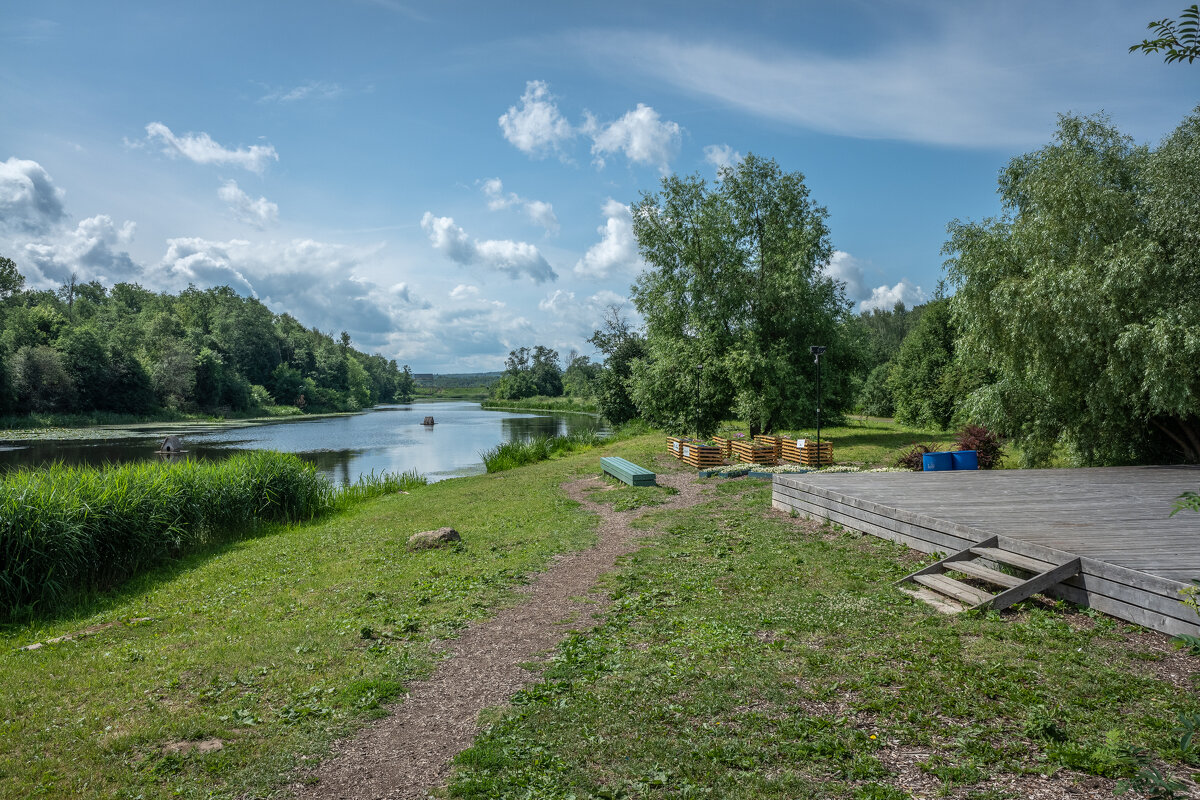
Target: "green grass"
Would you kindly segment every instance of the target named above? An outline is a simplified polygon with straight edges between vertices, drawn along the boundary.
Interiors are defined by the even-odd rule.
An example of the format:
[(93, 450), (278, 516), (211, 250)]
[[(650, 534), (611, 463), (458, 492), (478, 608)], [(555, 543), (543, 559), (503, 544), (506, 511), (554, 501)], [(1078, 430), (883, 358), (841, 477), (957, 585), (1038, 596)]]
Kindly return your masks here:
[[(833, 441), (835, 461), (840, 464), (850, 463), (869, 467), (894, 465), (896, 457), (915, 443), (934, 443), (953, 450), (954, 431), (941, 431), (902, 425), (890, 419), (869, 417), (865, 418), (848, 418), (845, 424), (833, 427), (822, 427), (821, 434), (822, 441)], [(783, 436), (816, 439), (816, 428), (788, 429), (775, 432)], [(746, 428), (733, 425), (723, 426), (723, 430), (745, 432)]]
[(593, 398), (535, 396), (518, 400), (486, 400), (481, 403), (483, 409), (510, 410), (548, 411), (559, 413), (578, 413), (599, 414), (599, 407), (597, 401)]
[(429, 387), (417, 386), (414, 391), (415, 400), (465, 400), (478, 401), (485, 400), (488, 396), (489, 390), (488, 386), (469, 387)]
[[(912, 798), (902, 785), (903, 753), (920, 753), (914, 770), (930, 785), (919, 797), (1020, 798), (1004, 784), (1062, 770), (1063, 783), (1133, 776), (1143, 748), (1176, 776), (1200, 771), (1200, 751), (1179, 749), (1175, 712), (1200, 712), (1200, 660), (1158, 650), (1122, 622), (1065, 608), (1028, 603), (1015, 613), (944, 617), (891, 587), (918, 559), (911, 551), (892, 543), (784, 517), (768, 509), (770, 488), (758, 482), (725, 481), (711, 485), (711, 502), (691, 510), (653, 512), (640, 525), (660, 532), (607, 583), (616, 602), (605, 623), (588, 634), (573, 636), (557, 650), (541, 681), (522, 692), (459, 759), (449, 794), (462, 798), (587, 797), (596, 798)], [(1157, 661), (1181, 659), (1162, 670), (1192, 675), (1176, 686), (1157, 676)]]
[[(0, 633), (0, 797), (125, 798), (259, 798), (298, 778), (296, 770), (327, 753), (332, 741), (379, 715), (379, 707), (412, 680), (428, 674), (440, 659), (428, 646), (517, 597), (513, 590), (557, 554), (592, 544), (595, 520), (558, 490), (564, 480), (598, 471), (598, 455), (587, 453), (495, 475), (445, 481), (363, 503), (318, 522), (271, 528), (250, 539), (212, 546), (164, 568), (148, 572), (68, 618), (39, 622)], [(449, 525), (460, 531), (464, 541), (451, 549), (406, 553), (405, 542), (412, 533)], [(144, 618), (150, 621), (115, 626), (85, 637), (24, 652), (18, 648), (98, 624)], [(166, 745), (210, 737), (221, 739), (225, 748), (215, 753), (171, 754)]]
[(211, 543), (250, 532), (266, 523), (305, 520), (348, 506), (352, 502), (424, 483), (418, 476), (371, 475), (344, 490), (338, 490), (310, 464), (291, 454), (259, 452), (242, 454), (220, 461), (149, 462), (101, 467), (54, 465), (44, 468), (14, 470), (0, 475), (0, 619), (20, 619), (57, 611), (91, 592), (106, 589), (148, 568)]
[(577, 431), (563, 436), (536, 436), (531, 439), (520, 439), (509, 442), (504, 442), (479, 454), (488, 472), (501, 472), (505, 470), (514, 469), (578, 450), (594, 447), (603, 441), (595, 431)]

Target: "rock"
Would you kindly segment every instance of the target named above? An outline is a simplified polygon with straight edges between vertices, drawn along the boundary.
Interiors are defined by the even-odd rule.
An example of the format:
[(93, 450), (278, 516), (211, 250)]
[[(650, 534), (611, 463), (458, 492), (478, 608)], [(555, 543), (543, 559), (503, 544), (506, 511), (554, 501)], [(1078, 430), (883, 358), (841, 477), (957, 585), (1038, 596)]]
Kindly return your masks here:
[(450, 527), (443, 527), (435, 530), (416, 533), (409, 538), (407, 544), (407, 550), (412, 551), (444, 547), (452, 543), (461, 541), (461, 537), (457, 531)]

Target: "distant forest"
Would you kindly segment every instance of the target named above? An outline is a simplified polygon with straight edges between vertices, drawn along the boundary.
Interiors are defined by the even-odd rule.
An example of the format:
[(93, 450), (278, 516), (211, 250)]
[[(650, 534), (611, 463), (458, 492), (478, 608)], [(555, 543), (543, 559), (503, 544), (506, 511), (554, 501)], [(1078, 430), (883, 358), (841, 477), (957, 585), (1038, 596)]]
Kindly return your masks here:
[(177, 295), (149, 291), (136, 284), (120, 283), (108, 289), (97, 282), (66, 284), (56, 291), (24, 289), (24, 277), (11, 259), (0, 257), (0, 414), (111, 412), (147, 416), (165, 411), (223, 413), (291, 406), (307, 412), (353, 411), (382, 402), (408, 402), (415, 388), (411, 370), (379, 355), (370, 355), (353, 348), (345, 331), (336, 339), (285, 314), (276, 314), (256, 299), (240, 297), (228, 286), (202, 290), (190, 287)]

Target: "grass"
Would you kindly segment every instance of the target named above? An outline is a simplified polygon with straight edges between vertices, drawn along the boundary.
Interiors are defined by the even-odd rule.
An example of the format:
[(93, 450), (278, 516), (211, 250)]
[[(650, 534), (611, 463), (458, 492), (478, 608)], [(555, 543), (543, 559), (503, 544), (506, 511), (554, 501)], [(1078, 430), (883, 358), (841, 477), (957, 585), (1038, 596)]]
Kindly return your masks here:
[(372, 475), (343, 490), (336, 489), (314, 466), (286, 453), (259, 452), (242, 454), (220, 461), (149, 462), (102, 467), (52, 465), (46, 468), (13, 470), (0, 478), (0, 619), (20, 619), (55, 611), (91, 592), (106, 589), (137, 573), (212, 542), (251, 532), (262, 524), (310, 519), (366, 498), (424, 483), (417, 475)]
[(594, 431), (582, 431), (560, 436), (547, 437), (541, 436), (525, 440), (516, 440), (502, 443), (480, 454), (488, 473), (504, 471), (546, 460), (555, 456), (596, 446), (604, 440)]
[(539, 682), (517, 695), (458, 761), (449, 795), (462, 798), (584, 797), (601, 798), (905, 798), (943, 796), (989, 800), (1029, 796), (1028, 787), (1046, 780), (1062, 795), (1072, 783), (1111, 793), (1116, 779), (1133, 777), (1147, 758), (1179, 777), (1200, 771), (1200, 750), (1181, 747), (1176, 713), (1200, 713), (1200, 659), (1172, 652), (1161, 638), (1109, 618), (1031, 601), (1013, 613), (943, 617), (890, 585), (919, 562), (916, 554), (890, 542), (784, 517), (769, 510), (770, 487), (757, 482), (725, 481), (711, 485), (711, 502), (689, 510), (654, 512), (639, 525), (658, 532), (607, 584), (616, 603), (604, 624), (559, 646)]
[(486, 400), (481, 403), (481, 407), (485, 409), (511, 410), (548, 411), (558, 413), (578, 413), (599, 414), (599, 405), (594, 398), (532, 396), (518, 400)]
[(290, 405), (266, 405), (239, 411), (233, 411), (220, 415), (201, 413), (186, 413), (170, 409), (160, 409), (151, 414), (142, 415), (102, 411), (75, 413), (32, 412), (28, 414), (0, 416), (0, 430), (34, 430), (46, 428), (86, 428), (98, 426), (141, 424), (155, 422), (216, 421), (228, 419), (249, 419), (279, 417), (304, 416), (304, 411)]
[[(596, 456), (585, 454), (495, 475), (450, 480), (365, 502), (317, 522), (271, 527), (254, 538), (212, 545), (165, 567), (148, 572), (70, 615), (0, 631), (0, 797), (127, 798), (233, 798), (264, 796), (297, 779), (304, 765), (327, 753), (333, 741), (380, 715), (380, 705), (396, 697), (405, 683), (428, 674), (441, 657), (428, 646), (517, 597), (513, 590), (558, 553), (584, 548), (594, 541), (594, 518), (561, 494), (560, 482), (595, 469)], [(406, 553), (405, 541), (412, 533), (449, 525), (461, 531), (463, 543), (451, 549)], [(171, 752), (170, 745), (212, 738), (222, 740), (218, 752)], [(127, 622), (55, 645), (47, 640), (100, 624)], [(32, 652), (18, 649), (37, 641), (45, 644)]]
[[(889, 419), (879, 418), (848, 418), (844, 425), (828, 428), (822, 427), (821, 439), (833, 442), (835, 462), (840, 463), (850, 463), (868, 466), (892, 466), (900, 452), (907, 449), (914, 443), (935, 443), (954, 450), (954, 431), (939, 431), (902, 425)], [(783, 430), (782, 435), (816, 440), (816, 429)]]

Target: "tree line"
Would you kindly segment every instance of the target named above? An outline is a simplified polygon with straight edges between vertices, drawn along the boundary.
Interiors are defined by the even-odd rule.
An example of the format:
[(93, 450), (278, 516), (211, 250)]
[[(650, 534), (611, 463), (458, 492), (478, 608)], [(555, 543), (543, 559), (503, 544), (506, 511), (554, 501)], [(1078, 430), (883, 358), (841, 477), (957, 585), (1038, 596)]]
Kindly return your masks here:
[[(753, 432), (813, 426), (819, 402), (823, 420), (832, 421), (854, 410), (927, 426), (982, 425), (1018, 444), (1025, 465), (1040, 465), (1060, 456), (1083, 465), (1200, 460), (1200, 117), (1198, 108), (1156, 147), (1137, 144), (1103, 116), (1061, 115), (1053, 142), (1014, 159), (1000, 172), (1001, 215), (976, 222), (951, 221), (944, 250), (946, 279), (931, 302), (854, 314), (842, 285), (824, 271), (832, 253), (825, 209), (812, 202), (802, 176), (752, 153), (711, 183), (698, 176), (668, 176), (633, 207), (634, 232), (646, 267), (632, 287), (632, 300), (645, 324), (635, 325), (616, 307), (590, 339), (605, 361), (577, 385), (594, 394), (605, 417), (616, 423), (638, 417), (674, 433), (711, 434), (724, 419), (742, 418)], [(554, 350), (514, 350), (497, 391), (562, 394), (564, 390)], [(818, 399), (813, 344), (826, 347)]]
[(309, 412), (352, 411), (382, 402), (407, 402), (413, 395), (412, 371), (382, 356), (364, 353), (350, 346), (350, 336), (343, 331), (337, 339), (314, 328), (307, 328), (289, 314), (275, 314), (255, 298), (242, 298), (227, 286), (204, 290), (190, 287), (176, 295), (152, 292), (136, 284), (120, 283), (108, 288), (97, 282), (70, 282), (56, 291), (28, 289), (16, 263), (0, 256), (0, 414), (112, 412), (148, 416), (165, 410), (184, 413), (242, 411), (269, 406), (292, 406)]

